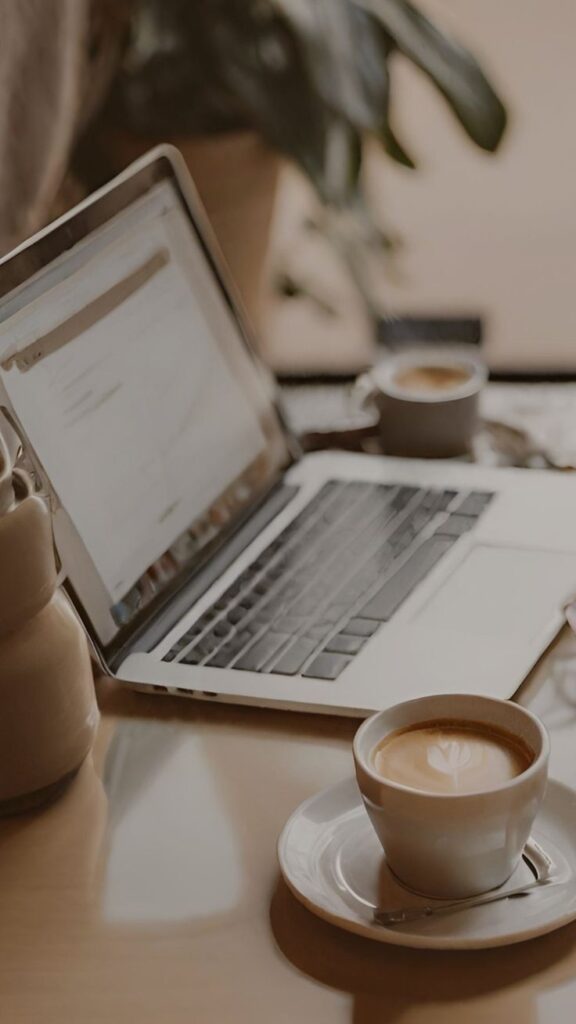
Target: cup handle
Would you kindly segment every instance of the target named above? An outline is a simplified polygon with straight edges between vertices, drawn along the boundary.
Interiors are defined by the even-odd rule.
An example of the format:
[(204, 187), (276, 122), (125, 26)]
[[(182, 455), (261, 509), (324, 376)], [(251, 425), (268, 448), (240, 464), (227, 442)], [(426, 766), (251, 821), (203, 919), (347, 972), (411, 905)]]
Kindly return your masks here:
[(374, 402), (378, 389), (370, 370), (366, 372), (357, 377), (352, 388), (350, 395), (351, 402), (354, 410), (360, 411), (364, 411), (371, 406)]

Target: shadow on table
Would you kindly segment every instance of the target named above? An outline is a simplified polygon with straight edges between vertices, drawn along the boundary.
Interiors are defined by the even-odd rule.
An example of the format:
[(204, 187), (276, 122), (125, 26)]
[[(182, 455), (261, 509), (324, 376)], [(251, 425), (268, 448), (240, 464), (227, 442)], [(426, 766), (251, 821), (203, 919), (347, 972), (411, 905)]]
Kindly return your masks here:
[[(270, 918), (273, 934), (280, 951), (297, 970), (323, 985), (351, 995), (353, 1002), (352, 1024), (392, 1024), (403, 1019), (409, 1008), (439, 1004), (437, 1020), (467, 1020), (465, 1004), (483, 999), (494, 1000), (505, 992), (506, 1006), (522, 1024), (535, 1024), (538, 1019), (537, 997), (540, 992), (576, 976), (576, 961), (572, 959), (576, 944), (576, 923), (541, 938), (501, 949), (454, 952), (414, 950), (377, 943), (338, 929), (311, 914), (293, 896), (280, 878), (271, 903)], [(491, 1013), (486, 1019), (495, 1020)]]
[(322, 737), (351, 744), (355, 732), (361, 722), (360, 718), (236, 704), (219, 701), (194, 700), (175, 696), (146, 694), (132, 691), (127, 684), (102, 676), (97, 679), (98, 704), (102, 713), (119, 721), (134, 719), (161, 722), (178, 722), (202, 728), (207, 725), (248, 731), (252, 734), (262, 734), (281, 737), (294, 736), (302, 738)]

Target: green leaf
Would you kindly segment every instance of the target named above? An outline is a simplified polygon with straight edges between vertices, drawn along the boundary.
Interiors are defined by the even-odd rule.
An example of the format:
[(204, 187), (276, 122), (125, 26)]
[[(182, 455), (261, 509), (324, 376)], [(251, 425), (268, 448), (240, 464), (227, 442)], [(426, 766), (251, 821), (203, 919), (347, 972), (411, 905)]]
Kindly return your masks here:
[[(217, 38), (223, 77), (248, 119), (271, 145), (296, 161), (313, 183), (323, 202), (342, 207), (350, 202), (358, 188), (362, 151), (362, 137), (351, 111), (346, 117), (339, 102), (328, 102), (331, 81), (333, 98), (345, 94), (357, 110), (357, 98), (348, 81), (340, 92), (333, 86), (339, 79), (339, 65), (327, 39), (321, 40), (326, 63), (321, 74), (318, 42), (310, 26), (316, 26), (317, 7), (308, 7), (309, 20), (303, 25), (285, 15), (282, 5), (264, 7), (258, 17), (246, 7), (246, 0), (227, 0), (226, 17), (219, 24)], [(360, 11), (362, 21), (366, 22), (366, 15)]]
[(389, 57), (395, 51), (395, 45), (388, 34), (373, 16), (369, 15), (372, 25), (372, 33), (380, 48), (380, 58), (382, 65), (385, 69), (388, 83), (376, 129), (374, 133), (379, 139), (388, 156), (404, 167), (415, 170), (415, 162), (399, 141), (392, 126), (390, 115), (391, 98), (390, 75), (388, 64)]
[(247, 119), (269, 144), (297, 162), (313, 182), (323, 201), (330, 198), (326, 192), (326, 150), (334, 116), (316, 89), (309, 65), (305, 42), (282, 13), (270, 6), (265, 7), (257, 19), (252, 5), (246, 5), (246, 0), (226, 0), (226, 16), (221, 17), (214, 30), (220, 73), (226, 86)]
[(389, 84), (386, 57), (382, 47), (381, 31), (373, 17), (350, 0), (304, 0), (296, 3), (292, 0), (275, 0), (300, 40), (308, 70), (316, 91), (326, 106), (336, 117), (347, 121), (360, 132), (375, 131), (380, 124), (387, 97)]
[[(351, 187), (358, 181), (362, 132), (372, 134), (378, 138), (391, 158), (406, 167), (414, 168), (415, 163), (398, 140), (390, 123), (390, 82), (388, 58), (396, 46), (373, 15), (357, 6), (354, 0), (314, 0), (296, 4), (291, 0), (277, 0), (280, 7), (302, 41), (307, 67), (316, 90), (338, 123), (346, 122), (350, 129), (349, 158), (345, 160), (345, 168), (350, 170), (349, 179)], [(344, 189), (342, 181), (339, 188), (331, 187), (332, 195), (344, 195)], [(353, 159), (357, 149), (357, 162)], [(332, 183), (337, 177), (332, 173)], [(344, 148), (340, 138), (340, 150)]]
[(443, 34), (407, 0), (353, 0), (360, 6), (378, 19), (387, 36), (392, 39), (396, 47), (428, 76), (443, 95), (471, 139), (484, 150), (493, 151), (498, 147), (506, 126), (507, 117), (504, 105), (490, 84), (475, 58), (457, 42)]
[(415, 169), (417, 165), (398, 140), (388, 122), (387, 122), (381, 129), (379, 136), (381, 142), (386, 152), (391, 158), (404, 167), (411, 169)]
[(345, 140), (344, 147), (346, 156), (343, 162), (343, 185), (342, 189), (343, 199), (346, 202), (349, 198), (355, 194), (359, 187), (359, 183), (362, 166), (362, 158), (363, 152), (361, 135), (351, 125), (347, 124), (345, 132)]

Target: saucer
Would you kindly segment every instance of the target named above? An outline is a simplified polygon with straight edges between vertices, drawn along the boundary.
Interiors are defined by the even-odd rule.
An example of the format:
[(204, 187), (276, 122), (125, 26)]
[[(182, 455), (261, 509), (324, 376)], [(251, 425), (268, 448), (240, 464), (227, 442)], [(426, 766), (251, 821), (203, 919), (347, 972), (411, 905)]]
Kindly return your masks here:
[[(468, 949), (494, 947), (524, 941), (554, 930), (576, 919), (576, 792), (557, 781), (549, 780), (546, 796), (536, 820), (531, 838), (553, 859), (555, 884), (542, 885), (521, 898), (512, 898), (387, 927), (373, 923), (373, 913), (377, 907), (394, 909), (407, 906), (422, 906), (435, 902), (411, 893), (398, 882), (387, 867), (380, 845), (363, 806), (355, 779), (348, 779), (308, 799), (290, 817), (279, 839), (278, 856), (283, 877), (296, 898), (311, 911), (332, 924), (376, 941), (418, 948), (443, 949)], [(523, 861), (502, 889), (516, 888), (535, 880), (529, 868)]]

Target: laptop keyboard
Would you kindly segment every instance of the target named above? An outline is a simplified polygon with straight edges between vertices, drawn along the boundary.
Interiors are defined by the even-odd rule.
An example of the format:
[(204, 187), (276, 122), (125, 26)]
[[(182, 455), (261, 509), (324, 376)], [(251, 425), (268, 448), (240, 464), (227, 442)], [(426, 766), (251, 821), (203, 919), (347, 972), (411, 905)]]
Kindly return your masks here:
[(418, 488), (409, 486), (351, 481), (329, 481), (321, 490), (201, 617), (178, 639), (162, 660), (194, 665), (292, 675), (328, 680), (336, 679), (382, 625), (388, 622), (414, 590), (465, 532), (473, 528), (492, 498), (493, 493)]

